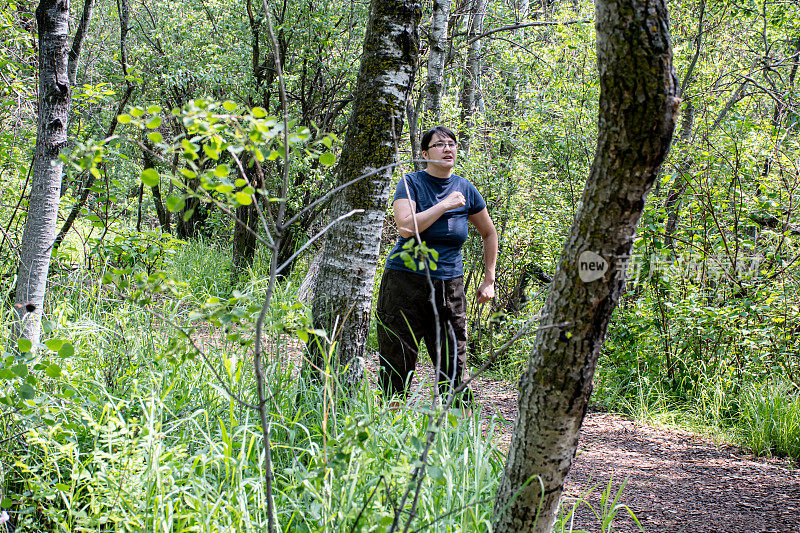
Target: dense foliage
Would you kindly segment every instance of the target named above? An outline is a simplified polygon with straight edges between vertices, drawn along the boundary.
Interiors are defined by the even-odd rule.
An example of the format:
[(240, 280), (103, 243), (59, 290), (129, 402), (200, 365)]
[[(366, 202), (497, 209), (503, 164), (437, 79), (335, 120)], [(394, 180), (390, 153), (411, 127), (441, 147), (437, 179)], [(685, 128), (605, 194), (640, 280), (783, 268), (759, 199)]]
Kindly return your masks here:
[[(261, 425), (256, 412), (233, 400), (256, 401), (252, 359), (255, 325), (270, 284), (272, 253), (286, 266), (264, 319), (276, 517), (283, 531), (389, 531), (398, 515), (415, 530), (485, 530), (502, 465), (500, 450), (475, 418), (425, 411), (387, 411), (368, 381), (348, 400), (332, 378), (320, 386), (298, 378), (298, 355), (312, 331), (307, 309), (295, 296), (317, 244), (291, 259), (324, 226), (326, 201), (302, 211), (331, 188), (352, 95), (367, 14), (364, 2), (268, 2), (285, 80), (289, 122), (283, 122), (273, 48), (262, 3), (178, 0), (96, 4), (73, 87), (60, 222), (76, 214), (54, 256), (41, 346), (5, 344), (0, 364), (0, 507), (21, 530), (262, 530), (268, 522)], [(800, 4), (689, 0), (671, 5), (676, 67), (683, 89), (679, 134), (645, 210), (628, 268), (629, 285), (614, 318), (596, 379), (595, 403), (612, 410), (717, 433), (762, 453), (800, 457), (800, 219), (796, 211), (800, 169), (796, 75), (800, 50)], [(490, 2), (484, 32), (524, 22), (528, 27), (497, 31), (483, 38), (477, 111), (467, 132), (460, 101), (473, 1), (452, 4), (441, 122), (470, 135), (470, 148), (457, 167), (484, 194), (501, 238), (497, 299), (491, 307), (471, 306), (471, 362), (480, 366), (539, 309), (593, 159), (598, 92), (591, 4)], [(36, 133), (37, 49), (33, 1), (0, 2), (0, 233), (0, 334), (8, 339)], [(234, 216), (252, 204), (275, 217), (289, 152), (286, 218), (297, 217), (276, 252), (262, 245), (271, 238), (253, 216), (258, 240), (243, 262), (233, 258)], [(497, 375), (516, 379), (528, 358), (529, 340), (523, 338), (491, 365)], [(417, 501), (399, 504), (426, 449), (427, 470)], [(465, 248), (468, 286), (480, 275), (480, 240), (473, 236)], [(419, 129), (430, 119), (413, 113), (424, 97), (424, 60), (416, 80), (410, 114)], [(407, 136), (398, 145), (405, 172), (413, 168)], [(120, 44), (120, 12), (130, 9), (128, 40)], [(255, 160), (264, 171), (261, 187), (253, 184)], [(396, 236), (389, 223), (384, 230), (384, 251)], [(85, 6), (72, 2), (73, 21)]]

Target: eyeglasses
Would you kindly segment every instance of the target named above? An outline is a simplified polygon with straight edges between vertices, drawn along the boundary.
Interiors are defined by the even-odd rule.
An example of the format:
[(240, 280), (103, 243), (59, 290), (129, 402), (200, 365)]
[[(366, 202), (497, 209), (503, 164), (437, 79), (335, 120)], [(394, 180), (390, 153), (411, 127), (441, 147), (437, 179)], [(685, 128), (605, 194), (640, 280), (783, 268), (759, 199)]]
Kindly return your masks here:
[(444, 142), (440, 141), (433, 144), (429, 145), (429, 148), (433, 147), (439, 150), (443, 150), (446, 147), (452, 150), (457, 148), (457, 144), (453, 142)]

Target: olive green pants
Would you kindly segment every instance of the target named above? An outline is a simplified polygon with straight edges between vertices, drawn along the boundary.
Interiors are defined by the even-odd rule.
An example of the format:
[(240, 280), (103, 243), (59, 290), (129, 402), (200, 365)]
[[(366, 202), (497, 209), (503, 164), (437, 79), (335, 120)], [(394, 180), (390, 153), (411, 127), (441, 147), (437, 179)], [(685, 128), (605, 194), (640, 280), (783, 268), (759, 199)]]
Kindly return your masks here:
[[(463, 277), (446, 280), (432, 279), (434, 299), (438, 315), (438, 339), (436, 318), (431, 300), (431, 288), (425, 275), (386, 268), (381, 282), (377, 306), (377, 336), (379, 347), (379, 377), (381, 386), (387, 398), (397, 394), (404, 395), (412, 381), (420, 346), (423, 340), (434, 365), (439, 370), (437, 379), (440, 393), (444, 396), (461, 384), (466, 356), (466, 301), (464, 290)], [(464, 400), (471, 400), (471, 392), (468, 388), (462, 396)], [(454, 403), (460, 403), (460, 397)]]

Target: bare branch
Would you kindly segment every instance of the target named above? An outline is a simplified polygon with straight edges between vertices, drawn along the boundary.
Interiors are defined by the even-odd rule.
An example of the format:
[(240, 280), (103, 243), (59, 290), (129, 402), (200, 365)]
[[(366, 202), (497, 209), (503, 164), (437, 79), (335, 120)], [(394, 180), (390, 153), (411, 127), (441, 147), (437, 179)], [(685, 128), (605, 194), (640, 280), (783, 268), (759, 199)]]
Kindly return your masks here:
[(537, 21), (526, 23), (516, 24), (499, 27), (482, 33), (467, 41), (466, 46), (470, 45), (476, 41), (495, 33), (506, 31), (510, 31), (523, 28), (532, 27), (557, 26), (563, 25), (582, 24), (592, 23), (595, 21), (588, 19), (575, 19), (577, 20), (559, 21)]

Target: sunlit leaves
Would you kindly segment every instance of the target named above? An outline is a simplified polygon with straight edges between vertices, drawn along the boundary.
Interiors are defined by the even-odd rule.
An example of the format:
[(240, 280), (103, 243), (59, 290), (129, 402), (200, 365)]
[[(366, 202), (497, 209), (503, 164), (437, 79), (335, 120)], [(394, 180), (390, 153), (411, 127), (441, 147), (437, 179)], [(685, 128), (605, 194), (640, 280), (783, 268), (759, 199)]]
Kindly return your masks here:
[(336, 160), (335, 155), (329, 152), (324, 152), (326, 153), (321, 154), (319, 158), (319, 160), (321, 164), (326, 166), (330, 166), (334, 164)]
[(141, 176), (141, 180), (143, 184), (152, 187), (159, 185), (160, 181), (160, 176), (158, 172), (153, 168), (147, 168), (142, 171)]

